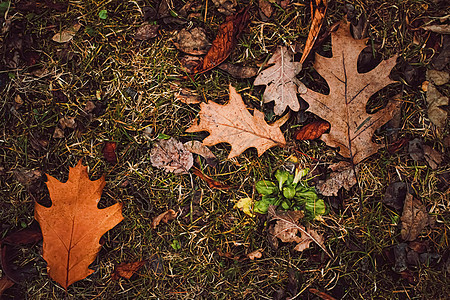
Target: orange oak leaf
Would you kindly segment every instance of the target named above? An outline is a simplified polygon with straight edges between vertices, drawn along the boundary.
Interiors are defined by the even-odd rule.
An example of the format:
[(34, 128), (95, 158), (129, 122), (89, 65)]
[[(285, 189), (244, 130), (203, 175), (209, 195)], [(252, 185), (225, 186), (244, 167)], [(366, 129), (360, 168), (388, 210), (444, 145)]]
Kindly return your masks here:
[(339, 147), (341, 155), (352, 159), (355, 165), (376, 152), (383, 146), (375, 143), (371, 140), (375, 130), (390, 120), (395, 113), (400, 107), (400, 102), (390, 101), (386, 108), (380, 110), (373, 114), (367, 114), (366, 109), (366, 104), (371, 95), (394, 81), (389, 78), (389, 74), (396, 63), (396, 56), (382, 62), (374, 69), (366, 73), (358, 73), (357, 68), (358, 56), (366, 46), (367, 39), (355, 40), (350, 34), (350, 23), (344, 20), (337, 31), (332, 33), (332, 58), (326, 58), (317, 54), (314, 69), (327, 81), (331, 92), (327, 95), (315, 92), (309, 89), (301, 96), (310, 106), (308, 110), (331, 123), (330, 133), (321, 135), (322, 140), (331, 147)]
[(75, 168), (70, 168), (68, 181), (63, 183), (48, 174), (47, 185), (52, 203), (51, 207), (45, 207), (37, 203), (35, 205), (35, 219), (39, 222), (43, 236), (43, 256), (47, 263), (47, 270), (50, 277), (66, 289), (73, 283), (83, 279), (94, 272), (88, 266), (93, 262), (101, 247), (99, 242), (102, 235), (122, 221), (122, 204), (118, 203), (103, 209), (96, 208), (106, 181), (103, 177), (94, 181), (89, 180), (87, 169), (80, 160)]
[(287, 143), (279, 127), (286, 121), (286, 118), (282, 118), (271, 124), (267, 124), (264, 118), (264, 114), (258, 110), (254, 110), (253, 115), (248, 111), (241, 97), (230, 84), (230, 99), (228, 103), (223, 106), (212, 101), (200, 104), (200, 122), (194, 121), (194, 124), (185, 131), (190, 132), (207, 131), (211, 134), (203, 140), (203, 145), (210, 146), (224, 142), (231, 144), (231, 150), (228, 159), (239, 155), (247, 149), (254, 146), (257, 149), (259, 157), (268, 149), (274, 146), (283, 146)]

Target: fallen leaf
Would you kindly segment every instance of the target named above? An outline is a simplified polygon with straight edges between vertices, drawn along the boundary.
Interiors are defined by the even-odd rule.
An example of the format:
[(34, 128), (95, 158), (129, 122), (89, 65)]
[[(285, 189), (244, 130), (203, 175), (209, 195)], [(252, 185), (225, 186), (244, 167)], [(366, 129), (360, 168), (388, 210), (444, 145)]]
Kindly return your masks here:
[(175, 98), (183, 103), (188, 104), (197, 104), (201, 103), (202, 98), (192, 90), (181, 88), (177, 94), (176, 93)]
[(263, 249), (258, 249), (252, 252), (247, 254), (247, 256), (250, 260), (254, 260), (258, 258), (261, 258), (262, 256)]
[(281, 119), (269, 125), (265, 122), (263, 113), (255, 109), (252, 115), (249, 113), (241, 97), (230, 84), (230, 99), (228, 103), (224, 105), (220, 105), (212, 101), (200, 104), (201, 110), (199, 114), (200, 118), (200, 122), (194, 121), (194, 124), (185, 131), (190, 132), (207, 131), (211, 134), (203, 140), (203, 145), (210, 146), (224, 142), (231, 144), (231, 151), (228, 158), (237, 156), (250, 147), (256, 147), (259, 157), (268, 149), (274, 146), (284, 146), (286, 143), (280, 127), (286, 120)]
[(4, 276), (0, 278), (0, 299), (5, 290), (6, 290), (15, 284), (14, 283), (14, 282), (10, 280), (5, 276)]
[(235, 0), (212, 0), (212, 1), (217, 8), (218, 11), (226, 15), (230, 15), (235, 13), (235, 8), (237, 5), (237, 1)]
[(450, 25), (448, 24), (444, 24), (440, 25), (433, 25), (423, 26), (422, 28), (425, 30), (434, 32), (440, 34), (450, 34)]
[(403, 211), (401, 218), (401, 236), (403, 240), (408, 241), (412, 241), (416, 239), (424, 228), (429, 224), (429, 219), (428, 214), (425, 207), (422, 202), (415, 198), (412, 194), (408, 193), (406, 196), (404, 204)]
[(13, 174), (17, 181), (26, 187), (30, 187), (29, 186), (34, 184), (41, 180), (42, 176), (42, 172), (39, 170), (30, 170), (23, 168), (18, 168), (13, 170)]
[(392, 154), (397, 152), (401, 150), (405, 145), (409, 143), (409, 138), (404, 137), (394, 142), (388, 146), (388, 152)]
[(24, 229), (15, 232), (7, 235), (4, 239), (1, 240), (1, 244), (20, 245), (24, 245), (38, 242), (38, 241), (42, 240), (42, 234), (40, 228), (36, 226), (37, 227), (28, 227)]
[(373, 114), (366, 113), (366, 105), (369, 97), (382, 88), (394, 82), (389, 78), (389, 74), (396, 62), (396, 56), (382, 62), (374, 69), (366, 73), (358, 73), (357, 68), (358, 56), (366, 46), (367, 39), (356, 40), (351, 36), (349, 23), (344, 19), (337, 31), (332, 33), (332, 47), (333, 57), (327, 58), (316, 54), (315, 69), (327, 82), (330, 88), (330, 93), (326, 95), (307, 89), (306, 93), (301, 95), (309, 105), (308, 110), (331, 123), (330, 133), (321, 135), (321, 139), (329, 146), (339, 148), (342, 156), (352, 159), (355, 165), (376, 152), (384, 145), (372, 142), (372, 137), (376, 129), (388, 122), (400, 107), (400, 101), (395, 102), (391, 101), (386, 107)]
[(235, 15), (228, 17), (225, 23), (221, 24), (216, 37), (206, 55), (203, 59), (190, 73), (200, 74), (212, 69), (222, 63), (229, 56), (236, 45), (240, 35), (249, 22), (249, 11), (250, 5)]
[[(427, 110), (428, 116), (430, 120), (436, 127), (441, 129), (444, 128), (447, 121), (448, 116), (447, 112), (443, 109), (441, 107), (449, 104), (449, 98), (441, 94), (433, 83), (429, 83), (427, 87), (426, 94), (426, 100), (428, 105)], [(427, 79), (431, 76), (429, 72), (427, 72)]]
[(204, 29), (199, 27), (195, 27), (188, 30), (183, 28), (177, 35), (177, 41), (173, 43), (177, 49), (185, 53), (192, 55), (202, 55), (206, 54), (211, 46), (211, 44), (207, 38), (206, 34)]
[(450, 60), (450, 35), (444, 35), (442, 41), (442, 46), (440, 52), (433, 56), (432, 63), (433, 67), (437, 70), (442, 70), (449, 64)]
[(443, 160), (443, 156), (442, 154), (431, 147), (427, 145), (424, 145), (423, 148), (424, 157), (430, 168), (435, 169), (439, 167)]
[(279, 46), (268, 62), (271, 66), (261, 72), (256, 78), (253, 85), (267, 85), (263, 95), (263, 99), (264, 103), (275, 101), (274, 112), (277, 115), (281, 115), (289, 106), (293, 111), (297, 111), (301, 108), (297, 96), (297, 92), (302, 93), (306, 92), (306, 87), (295, 76), (301, 71), (302, 67), (301, 63), (297, 62), (294, 62), (294, 53), (284, 46)]
[(241, 66), (235, 64), (224, 62), (218, 66), (219, 69), (226, 72), (235, 78), (242, 78), (244, 79), (251, 78), (257, 75), (259, 69), (255, 67)]
[(64, 132), (61, 128), (57, 126), (57, 128), (56, 126), (53, 134), (52, 137), (55, 138), (64, 138)]
[(129, 263), (122, 263), (118, 265), (116, 265), (113, 274), (111, 275), (111, 279), (113, 280), (117, 280), (121, 277), (128, 279), (129, 279), (146, 263), (145, 259), (144, 261), (140, 261)]
[(217, 157), (213, 154), (211, 150), (200, 142), (198, 141), (191, 141), (183, 144), (183, 145), (186, 150), (199, 155), (203, 157), (206, 161), (209, 166), (214, 167), (217, 165), (218, 161)]
[(326, 13), (328, 5), (326, 0), (311, 0), (310, 4), (311, 10), (312, 20), (310, 28), (303, 52), (300, 62), (301, 64), (305, 61), (313, 47), (316, 40), (319, 35), (320, 29), (325, 18)]
[(116, 151), (117, 146), (116, 142), (110, 142), (108, 141), (104, 143), (104, 146), (102, 152), (104, 157), (106, 161), (112, 164), (118, 163), (117, 162), (117, 158)]
[(199, 169), (195, 167), (192, 168), (192, 173), (200, 178), (206, 182), (210, 188), (215, 189), (225, 190), (229, 190), (231, 187), (228, 185), (224, 184), (221, 182), (217, 181), (206, 175)]
[(313, 288), (309, 288), (308, 291), (320, 298), (324, 300), (336, 300), (335, 298), (325, 293)]
[(308, 124), (304, 126), (299, 130), (295, 133), (295, 138), (298, 140), (313, 140), (318, 138), (325, 132), (330, 129), (330, 125), (328, 122), (324, 121), (315, 121), (313, 122)]
[(431, 81), (434, 84), (438, 86), (440, 86), (446, 84), (450, 79), (450, 75), (449, 73), (444, 71), (433, 70), (429, 69), (431, 70), (427, 70), (426, 75), (427, 80)]
[(156, 37), (158, 34), (159, 25), (151, 24), (144, 24), (137, 29), (135, 34), (134, 37), (135, 40), (139, 40), (143, 41), (151, 39)]
[(150, 153), (150, 159), (152, 166), (163, 169), (167, 172), (172, 172), (176, 174), (187, 174), (189, 170), (193, 165), (193, 154), (185, 149), (182, 143), (173, 138), (166, 140), (159, 140), (152, 149)]
[(89, 180), (87, 169), (80, 160), (75, 168), (70, 168), (68, 182), (62, 183), (53, 177), (47, 174), (48, 181), (46, 182), (52, 202), (51, 207), (45, 207), (37, 203), (35, 205), (35, 219), (39, 222), (43, 236), (43, 256), (47, 263), (47, 273), (65, 289), (73, 283), (83, 279), (94, 272), (88, 267), (94, 260), (101, 247), (99, 242), (102, 235), (122, 221), (122, 204), (118, 203), (103, 209), (97, 208), (105, 182), (104, 177), (94, 181)]
[(266, 18), (270, 18), (273, 12), (273, 8), (271, 4), (268, 0), (259, 0), (258, 2), (258, 6), (261, 11)]
[[(307, 229), (298, 223), (299, 219), (303, 218), (304, 215), (302, 211), (276, 211), (274, 206), (270, 204), (268, 211), (269, 218), (276, 221), (274, 225), (270, 226), (268, 231), (269, 237), (273, 245), (278, 245), (277, 238), (283, 242), (292, 243), (298, 243), (293, 249), (300, 252), (308, 248), (311, 242), (315, 242), (327, 255), (331, 256), (325, 248), (323, 236), (317, 233), (316, 231), (309, 228)], [(297, 234), (300, 233), (300, 236)]]
[(65, 116), (59, 120), (59, 125), (61, 128), (62, 129), (71, 128), (69, 129), (74, 129), (77, 127), (77, 123), (76, 122), (75, 117), (73, 117)]
[[(341, 162), (334, 164), (329, 167), (333, 171), (326, 180), (320, 180), (316, 187), (320, 194), (327, 196), (337, 196), (339, 189), (343, 187), (348, 191), (357, 183), (355, 174), (353, 168), (351, 164), (347, 162), (341, 161)], [(359, 168), (356, 165), (355, 168)]]
[(175, 219), (177, 215), (177, 212), (172, 209), (170, 209), (165, 212), (162, 213), (156, 217), (152, 220), (151, 227), (154, 229), (162, 222), (167, 224), (170, 221)]
[(55, 34), (52, 38), (53, 41), (60, 43), (66, 43), (72, 40), (81, 27), (81, 24), (77, 23), (70, 27), (66, 28), (60, 32)]
[(393, 208), (398, 211), (402, 211), (401, 210), (404, 205), (404, 201), (408, 192), (408, 186), (406, 183), (402, 182), (395, 182), (390, 184), (389, 185), (386, 190), (385, 196), (382, 200), (382, 202), (388, 206)]
[(251, 217), (254, 217), (253, 208), (254, 201), (252, 198), (248, 197), (244, 198), (242, 198), (235, 204), (235, 208), (237, 208), (244, 212), (247, 215)]

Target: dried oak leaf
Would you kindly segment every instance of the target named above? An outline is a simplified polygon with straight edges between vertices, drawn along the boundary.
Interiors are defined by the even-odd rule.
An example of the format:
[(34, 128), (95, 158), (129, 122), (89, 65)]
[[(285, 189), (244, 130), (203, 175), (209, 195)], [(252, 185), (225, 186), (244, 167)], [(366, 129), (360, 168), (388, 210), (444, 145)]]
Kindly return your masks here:
[(163, 213), (162, 213), (156, 217), (152, 220), (151, 227), (154, 229), (162, 222), (167, 224), (170, 221), (175, 219), (177, 215), (177, 212), (172, 209), (170, 209)]
[(156, 37), (158, 34), (159, 25), (151, 24), (145, 24), (137, 28), (134, 38), (136, 40), (141, 40), (143, 41), (151, 39)]
[(211, 189), (229, 190), (232, 187), (221, 182), (217, 181), (203, 173), (201, 170), (195, 167), (192, 168), (192, 173), (200, 178), (206, 182)]
[[(273, 245), (277, 246), (278, 244), (277, 238), (284, 242), (290, 243), (293, 242), (298, 244), (293, 249), (300, 252), (308, 248), (311, 242), (315, 242), (322, 250), (330, 256), (324, 245), (324, 237), (314, 230), (309, 228), (307, 229), (298, 223), (299, 219), (303, 218), (304, 215), (302, 211), (275, 211), (275, 207), (271, 205), (268, 210), (268, 215), (270, 219), (276, 221), (274, 225), (270, 226), (268, 231), (269, 239)], [(297, 234), (300, 233), (300, 236)]]
[(158, 168), (163, 169), (167, 172), (172, 172), (176, 174), (187, 174), (188, 170), (193, 166), (193, 156), (191, 152), (187, 151), (184, 147), (182, 143), (173, 138), (166, 140), (159, 140), (152, 149), (150, 153), (150, 161), (153, 166)]
[(207, 53), (211, 45), (206, 36), (205, 30), (199, 27), (195, 27), (189, 30), (183, 28), (177, 35), (177, 41), (173, 43), (177, 49), (185, 53), (192, 55), (203, 55)]
[(299, 130), (295, 133), (295, 138), (298, 140), (313, 140), (318, 138), (325, 132), (330, 129), (330, 125), (328, 122), (324, 121), (314, 121), (304, 126)]
[(274, 146), (283, 146), (287, 143), (280, 129), (285, 120), (281, 119), (269, 125), (265, 122), (263, 113), (255, 109), (252, 116), (248, 111), (240, 95), (236, 92), (235, 88), (230, 85), (230, 99), (227, 104), (221, 105), (211, 101), (208, 103), (200, 103), (201, 110), (199, 114), (200, 118), (200, 122), (194, 120), (194, 124), (185, 131), (190, 132), (207, 131), (211, 134), (203, 140), (203, 145), (210, 146), (224, 142), (231, 144), (231, 150), (228, 159), (239, 155), (247, 149), (254, 146), (257, 149), (259, 157), (268, 149)]
[(401, 218), (401, 237), (406, 241), (412, 241), (416, 239), (421, 232), (429, 223), (429, 217), (425, 207), (423, 203), (419, 200), (415, 198), (412, 194), (408, 193), (405, 199), (405, 202), (403, 208), (403, 212)]
[(81, 24), (77, 23), (73, 25), (72, 26), (62, 30), (61, 32), (55, 34), (52, 38), (52, 40), (58, 43), (66, 43), (70, 41), (74, 37), (81, 27)]
[(94, 260), (101, 247), (99, 242), (102, 235), (122, 221), (122, 204), (118, 203), (103, 209), (97, 208), (105, 182), (104, 177), (94, 181), (89, 180), (87, 169), (80, 160), (75, 168), (70, 168), (68, 181), (64, 183), (47, 174), (48, 181), (46, 182), (52, 202), (51, 207), (45, 207), (37, 203), (35, 205), (35, 218), (40, 224), (43, 236), (43, 256), (47, 263), (48, 275), (66, 289), (73, 283), (83, 279), (94, 272), (88, 267)]
[(297, 92), (302, 93), (306, 92), (306, 88), (303, 83), (296, 78), (296, 75), (301, 71), (302, 67), (301, 63), (297, 62), (294, 62), (294, 53), (284, 46), (279, 46), (268, 62), (268, 64), (272, 66), (262, 71), (256, 78), (253, 85), (267, 85), (263, 95), (263, 99), (264, 103), (275, 101), (274, 112), (277, 115), (281, 115), (289, 106), (293, 111), (297, 111), (301, 108), (297, 96)]
[(121, 277), (128, 279), (129, 279), (146, 263), (145, 259), (144, 261), (138, 261), (130, 263), (122, 263), (118, 265), (116, 265), (113, 273), (110, 277), (114, 280), (118, 280)]
[(232, 16), (227, 17), (226, 22), (220, 25), (217, 36), (216, 37), (203, 60), (192, 70), (190, 70), (191, 73), (200, 74), (212, 69), (220, 64), (229, 56), (236, 45), (239, 37), (242, 32), (247, 25), (249, 20), (249, 10), (250, 6), (249, 6), (238, 13)]
[(373, 114), (368, 114), (365, 109), (369, 97), (382, 88), (394, 82), (389, 78), (389, 74), (396, 62), (396, 56), (382, 62), (374, 69), (366, 73), (358, 73), (357, 68), (358, 56), (366, 46), (367, 39), (357, 40), (353, 39), (350, 32), (350, 23), (344, 20), (337, 31), (332, 33), (332, 58), (326, 58), (317, 54), (314, 68), (328, 83), (331, 92), (327, 95), (318, 93), (308, 89), (306, 93), (301, 95), (309, 104), (308, 110), (331, 123), (330, 133), (321, 135), (321, 139), (331, 147), (339, 147), (341, 156), (352, 158), (355, 165), (375, 153), (383, 146), (375, 143), (371, 140), (375, 130), (390, 120), (395, 113), (400, 107), (400, 102), (390, 101), (387, 107)]
[(195, 154), (197, 154), (205, 158), (207, 164), (211, 166), (211, 167), (215, 167), (217, 165), (218, 161), (217, 157), (215, 156), (211, 150), (200, 142), (198, 141), (190, 141), (183, 144), (184, 148), (189, 151)]
[[(356, 178), (355, 173), (351, 164), (347, 162), (342, 161), (332, 165), (329, 168), (333, 171), (330, 175), (326, 180), (320, 180), (316, 187), (320, 194), (327, 196), (337, 196), (339, 189), (343, 187), (348, 190), (356, 184)], [(358, 165), (354, 168), (358, 169)]]

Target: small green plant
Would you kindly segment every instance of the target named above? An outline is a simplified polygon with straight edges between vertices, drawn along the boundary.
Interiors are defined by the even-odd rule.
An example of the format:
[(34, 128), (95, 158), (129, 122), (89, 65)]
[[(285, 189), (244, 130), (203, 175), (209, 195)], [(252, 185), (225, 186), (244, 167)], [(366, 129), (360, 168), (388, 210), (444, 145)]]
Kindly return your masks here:
[(275, 205), (278, 209), (289, 210), (302, 210), (305, 212), (306, 216), (312, 219), (319, 219), (326, 211), (326, 207), (324, 201), (318, 197), (314, 187), (310, 187), (305, 179), (301, 180), (307, 175), (309, 169), (300, 169), (296, 168), (295, 175), (283, 170), (277, 170), (275, 174), (276, 182), (265, 180), (258, 181), (256, 184), (257, 191), (262, 195), (262, 199), (254, 203), (254, 212), (266, 214), (270, 205)]

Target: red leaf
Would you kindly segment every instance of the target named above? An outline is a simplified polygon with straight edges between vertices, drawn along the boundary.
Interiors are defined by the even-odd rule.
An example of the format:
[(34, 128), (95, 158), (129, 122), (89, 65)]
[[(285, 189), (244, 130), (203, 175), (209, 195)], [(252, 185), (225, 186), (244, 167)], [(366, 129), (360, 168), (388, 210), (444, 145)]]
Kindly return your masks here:
[(249, 11), (250, 5), (235, 15), (227, 17), (227, 21), (220, 26), (216, 37), (206, 55), (196, 68), (193, 71), (194, 74), (200, 74), (212, 69), (222, 63), (229, 56), (236, 45), (239, 37), (243, 30), (247, 26), (249, 19)]
[(328, 122), (324, 121), (315, 121), (313, 122), (308, 124), (304, 126), (296, 132), (295, 137), (298, 140), (311, 140), (319, 138), (323, 133), (330, 129), (330, 125)]
[(105, 160), (110, 163), (113, 164), (117, 163), (117, 159), (116, 152), (115, 153), (117, 146), (116, 142), (105, 142), (105, 144), (103, 150), (102, 150)]

